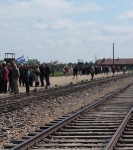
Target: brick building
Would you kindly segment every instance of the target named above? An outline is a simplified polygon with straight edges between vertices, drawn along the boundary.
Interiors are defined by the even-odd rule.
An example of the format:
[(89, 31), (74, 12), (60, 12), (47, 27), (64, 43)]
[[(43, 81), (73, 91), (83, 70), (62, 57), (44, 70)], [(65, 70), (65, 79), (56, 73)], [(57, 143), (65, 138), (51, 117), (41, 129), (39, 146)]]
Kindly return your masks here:
[[(118, 66), (122, 67), (127, 66), (125, 67), (132, 68), (133, 66), (133, 58), (117, 58), (119, 59), (114, 59), (114, 66)], [(98, 66), (113, 66), (113, 59), (108, 59), (110, 58), (106, 59), (105, 58), (103, 59), (98, 59)]]

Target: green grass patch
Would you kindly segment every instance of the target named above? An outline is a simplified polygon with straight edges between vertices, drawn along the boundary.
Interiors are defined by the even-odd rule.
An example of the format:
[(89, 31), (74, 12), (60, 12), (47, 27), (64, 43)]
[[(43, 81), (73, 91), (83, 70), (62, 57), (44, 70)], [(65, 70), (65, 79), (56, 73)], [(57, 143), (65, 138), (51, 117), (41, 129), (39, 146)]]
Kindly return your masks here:
[[(57, 76), (63, 76), (63, 71), (55, 71), (54, 74), (55, 78)], [(52, 73), (50, 75), (52, 78)]]

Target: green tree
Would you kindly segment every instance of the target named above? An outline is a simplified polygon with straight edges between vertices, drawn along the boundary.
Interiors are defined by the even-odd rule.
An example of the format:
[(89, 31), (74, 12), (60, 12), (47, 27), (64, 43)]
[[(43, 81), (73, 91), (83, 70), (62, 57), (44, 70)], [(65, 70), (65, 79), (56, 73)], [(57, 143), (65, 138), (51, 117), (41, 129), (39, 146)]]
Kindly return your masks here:
[(3, 60), (0, 60), (0, 63), (3, 63)]
[(36, 59), (29, 59), (28, 62), (28, 64), (33, 65), (39, 64), (40, 62)]
[(68, 62), (68, 66), (71, 66), (72, 65), (71, 61), (69, 64)]

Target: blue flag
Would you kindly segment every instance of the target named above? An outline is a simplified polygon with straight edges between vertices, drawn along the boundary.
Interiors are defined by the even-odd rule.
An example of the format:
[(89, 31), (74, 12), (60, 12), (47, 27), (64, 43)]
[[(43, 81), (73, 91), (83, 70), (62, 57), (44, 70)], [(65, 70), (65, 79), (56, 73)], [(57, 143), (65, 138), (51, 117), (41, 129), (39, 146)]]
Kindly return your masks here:
[(18, 61), (16, 62), (20, 62), (24, 60), (24, 55), (16, 59)]
[(28, 64), (28, 57), (27, 57), (22, 61), (21, 62), (21, 63), (26, 64)]

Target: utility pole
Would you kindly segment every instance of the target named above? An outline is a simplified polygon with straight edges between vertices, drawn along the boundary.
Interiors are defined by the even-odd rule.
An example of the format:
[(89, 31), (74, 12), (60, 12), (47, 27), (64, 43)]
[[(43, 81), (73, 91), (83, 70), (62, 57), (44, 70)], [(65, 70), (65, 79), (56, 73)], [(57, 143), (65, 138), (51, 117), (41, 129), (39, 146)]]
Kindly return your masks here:
[(113, 67), (114, 65), (114, 42), (113, 44)]

